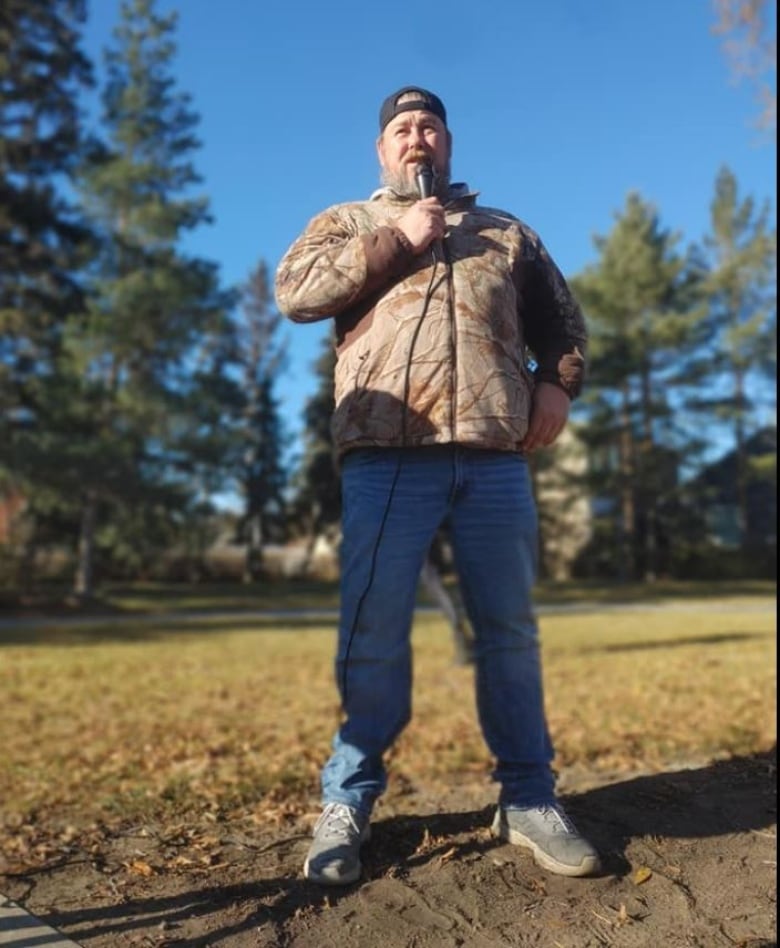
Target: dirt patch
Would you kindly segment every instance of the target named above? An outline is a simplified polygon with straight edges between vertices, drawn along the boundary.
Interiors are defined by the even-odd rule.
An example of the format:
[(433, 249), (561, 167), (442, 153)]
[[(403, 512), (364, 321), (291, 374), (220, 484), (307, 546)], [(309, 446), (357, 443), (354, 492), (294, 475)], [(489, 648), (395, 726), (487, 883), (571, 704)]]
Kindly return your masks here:
[(776, 749), (769, 753), (686, 769), (596, 783), (586, 772), (565, 774), (560, 784), (568, 810), (604, 854), (605, 874), (590, 880), (561, 878), (540, 870), (525, 851), (493, 840), (488, 832), (492, 811), (490, 787), (462, 784), (443, 792), (413, 786), (381, 803), (375, 814), (372, 842), (364, 849), (364, 880), (343, 890), (325, 889), (303, 881), (300, 871), (314, 814), (280, 815), (278, 827), (250, 820), (216, 821), (209, 827), (115, 826), (110, 833), (76, 835), (66, 853), (35, 870), (0, 875), (0, 890), (86, 948), (129, 946), (228, 946), (262, 948), (470, 948), (638, 946), (767, 948), (776, 944)]

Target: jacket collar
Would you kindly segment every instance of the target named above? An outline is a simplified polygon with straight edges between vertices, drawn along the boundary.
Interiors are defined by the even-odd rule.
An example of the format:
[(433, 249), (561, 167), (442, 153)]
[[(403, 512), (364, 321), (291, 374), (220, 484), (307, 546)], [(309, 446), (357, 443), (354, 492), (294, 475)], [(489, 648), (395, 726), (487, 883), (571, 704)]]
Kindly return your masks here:
[[(451, 183), (449, 190), (445, 206), (449, 206), (465, 199), (470, 198), (473, 204), (480, 192), (471, 191), (466, 183), (461, 182)], [(374, 191), (370, 196), (369, 200), (385, 200), (391, 203), (406, 204), (414, 203), (416, 199), (411, 197), (399, 195), (389, 187), (383, 187)]]

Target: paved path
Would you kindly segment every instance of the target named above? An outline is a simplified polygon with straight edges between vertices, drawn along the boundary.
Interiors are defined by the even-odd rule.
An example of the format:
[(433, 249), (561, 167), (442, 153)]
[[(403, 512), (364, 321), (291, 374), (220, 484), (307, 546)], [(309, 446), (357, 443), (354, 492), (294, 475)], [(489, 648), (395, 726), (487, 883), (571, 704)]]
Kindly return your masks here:
[(84, 627), (96, 626), (156, 623), (160, 624), (187, 621), (234, 621), (238, 619), (320, 619), (327, 621), (336, 618), (338, 614), (337, 609), (286, 609), (236, 610), (215, 611), (206, 609), (163, 612), (121, 612), (113, 614), (87, 615), (18, 616), (0, 618), (0, 632), (4, 629), (35, 629), (58, 628), (77, 626)]
[[(260, 619), (268, 620), (301, 619), (332, 621), (338, 618), (337, 608), (284, 609), (232, 610), (218, 611), (202, 610), (138, 613), (127, 612), (101, 615), (17, 616), (0, 618), (0, 629), (41, 629), (77, 626), (84, 627), (107, 625), (150, 623), (164, 624), (185, 621), (207, 621), (211, 622)], [(574, 613), (578, 614), (612, 612), (673, 611), (686, 612), (716, 611), (721, 613), (729, 610), (729, 605), (722, 600), (678, 600), (671, 599), (650, 602), (622, 603), (600, 603), (588, 601), (555, 604), (551, 603), (536, 605), (537, 615)], [(747, 602), (734, 598), (734, 611), (775, 611), (776, 603), (775, 597), (761, 596), (758, 601)], [(418, 613), (435, 613), (440, 611), (435, 605), (417, 606)]]
[(48, 948), (80, 948), (77, 944), (29, 913), (0, 893), (0, 945), (4, 948)]

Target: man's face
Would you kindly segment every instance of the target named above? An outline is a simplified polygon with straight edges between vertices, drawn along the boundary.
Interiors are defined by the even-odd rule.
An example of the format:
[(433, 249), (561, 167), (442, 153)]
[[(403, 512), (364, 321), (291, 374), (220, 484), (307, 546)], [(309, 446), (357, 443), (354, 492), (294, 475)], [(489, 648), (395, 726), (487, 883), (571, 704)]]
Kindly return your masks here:
[(415, 110), (401, 113), (389, 122), (377, 142), (377, 152), (385, 180), (404, 182), (409, 190), (415, 189), (415, 170), (422, 159), (430, 161), (437, 175), (448, 176), (452, 137), (439, 117), (425, 110)]

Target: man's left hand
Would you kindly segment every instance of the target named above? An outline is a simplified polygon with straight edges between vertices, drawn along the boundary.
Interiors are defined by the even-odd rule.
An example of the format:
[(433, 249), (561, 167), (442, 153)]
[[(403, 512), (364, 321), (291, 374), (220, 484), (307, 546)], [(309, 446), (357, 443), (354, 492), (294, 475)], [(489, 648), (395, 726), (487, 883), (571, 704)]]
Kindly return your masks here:
[(569, 418), (570, 398), (563, 389), (549, 382), (538, 382), (534, 391), (528, 431), (521, 447), (524, 452), (529, 453), (539, 448), (553, 444), (560, 434)]

